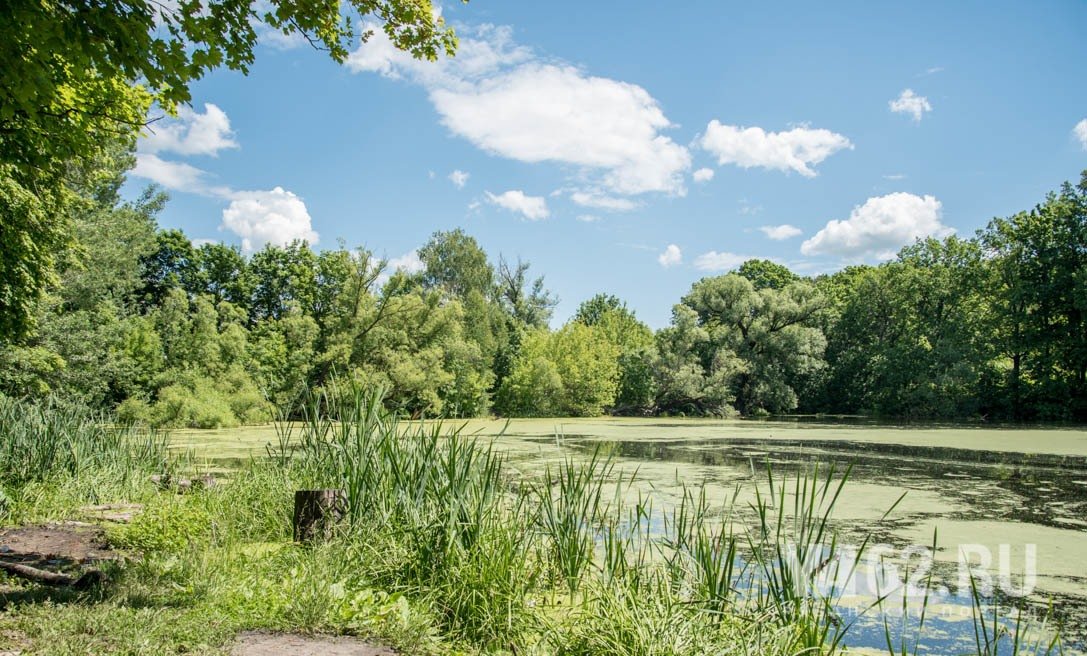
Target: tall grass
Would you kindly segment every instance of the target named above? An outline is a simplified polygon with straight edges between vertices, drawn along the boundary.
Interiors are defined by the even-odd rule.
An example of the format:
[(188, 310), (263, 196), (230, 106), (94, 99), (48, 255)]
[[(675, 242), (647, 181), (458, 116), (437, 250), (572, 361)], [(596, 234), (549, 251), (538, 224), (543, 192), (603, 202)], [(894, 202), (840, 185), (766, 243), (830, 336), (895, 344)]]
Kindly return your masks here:
[[(47, 514), (63, 512), (71, 505), (121, 497), (146, 484), (150, 472), (166, 470), (169, 461), (165, 436), (142, 428), (113, 425), (106, 416), (90, 413), (82, 408), (50, 401), (34, 403), (0, 396), (0, 496), (23, 501), (19, 505), (11, 501), (8, 505), (26, 508), (37, 505), (37, 511)], [(4, 514), (4, 504), (0, 504), (0, 517)]]
[(51, 401), (33, 403), (0, 396), (0, 478), (14, 486), (60, 474), (75, 476), (86, 471), (107, 471), (125, 477), (164, 465), (166, 461), (166, 443), (163, 435), (130, 426), (113, 426), (108, 421), (108, 417), (90, 414), (84, 409)]
[(461, 427), (432, 423), (402, 423), (382, 406), (382, 391), (354, 388), (315, 393), (302, 410), (303, 421), (298, 429), (284, 426), (279, 448), (273, 450), (273, 461), (293, 469), (301, 478), (321, 487), (339, 487), (347, 491), (349, 528), (368, 547), (366, 565), (375, 581), (389, 588), (411, 590), (427, 596), (450, 631), (485, 645), (503, 644), (527, 630), (525, 604), (536, 577), (526, 491), (506, 488), (502, 457), (489, 444), (462, 434)]
[(571, 597), (577, 593), (585, 572), (593, 559), (597, 533), (606, 511), (603, 501), (604, 485), (613, 472), (614, 463), (603, 457), (600, 449), (595, 449), (587, 462), (576, 461), (568, 455), (554, 471), (549, 464), (545, 469), (542, 481), (532, 486), (531, 493), (539, 508), (538, 521), (542, 537), (547, 546), (554, 568), (567, 588)]

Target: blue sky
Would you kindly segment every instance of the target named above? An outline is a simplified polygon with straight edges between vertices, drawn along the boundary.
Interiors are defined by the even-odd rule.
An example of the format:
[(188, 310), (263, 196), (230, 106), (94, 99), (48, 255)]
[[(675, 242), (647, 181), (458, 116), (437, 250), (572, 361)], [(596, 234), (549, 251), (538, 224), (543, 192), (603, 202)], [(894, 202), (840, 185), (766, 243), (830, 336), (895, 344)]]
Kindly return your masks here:
[(493, 256), (527, 260), (561, 299), (553, 323), (560, 324), (597, 291), (618, 294), (653, 328), (667, 325), (672, 305), (701, 277), (726, 272), (748, 257), (771, 258), (805, 274), (830, 271), (855, 262), (878, 262), (920, 235), (971, 234), (992, 218), (1028, 208), (1087, 167), (1086, 2), (779, 3), (770, 8), (755, 3), (525, 2), (474, 0), (441, 8), (462, 39), (458, 58), (436, 63), (417, 63), (391, 48), (379, 32), (341, 67), (299, 42), (265, 33), (249, 76), (218, 71), (194, 86), (192, 108), (159, 123), (139, 147), (139, 162), (126, 189), (131, 195), (153, 180), (172, 193), (160, 224), (183, 229), (194, 240), (222, 240), (248, 249), (305, 237), (320, 247), (363, 246), (403, 267), (416, 266), (413, 251), (435, 231), (463, 227)]

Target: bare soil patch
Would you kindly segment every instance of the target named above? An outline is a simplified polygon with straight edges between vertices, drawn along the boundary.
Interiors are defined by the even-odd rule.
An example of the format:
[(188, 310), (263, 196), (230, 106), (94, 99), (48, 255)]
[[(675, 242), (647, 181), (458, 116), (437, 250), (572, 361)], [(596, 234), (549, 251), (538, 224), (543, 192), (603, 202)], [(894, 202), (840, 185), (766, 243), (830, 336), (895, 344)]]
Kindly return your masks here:
[(119, 554), (108, 547), (102, 527), (76, 522), (24, 526), (0, 530), (0, 560), (53, 569), (64, 569), (119, 559)]
[(340, 636), (302, 636), (294, 634), (259, 632), (244, 632), (238, 635), (237, 640), (231, 652), (232, 656), (396, 656), (397, 652), (386, 647), (375, 645), (356, 638)]

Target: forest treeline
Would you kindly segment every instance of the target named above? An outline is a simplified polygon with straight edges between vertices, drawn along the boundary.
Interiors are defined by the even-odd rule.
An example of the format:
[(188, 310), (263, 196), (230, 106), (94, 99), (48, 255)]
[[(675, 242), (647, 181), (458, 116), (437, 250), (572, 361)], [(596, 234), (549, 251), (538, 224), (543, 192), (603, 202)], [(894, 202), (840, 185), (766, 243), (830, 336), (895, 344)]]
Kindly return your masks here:
[(463, 230), (437, 232), (417, 251), (423, 267), (417, 272), (394, 271), (365, 248), (316, 250), (304, 243), (265, 247), (249, 256), (221, 242), (195, 245), (180, 231), (159, 229), (155, 218), (168, 199), (153, 187), (135, 201), (122, 201), (119, 192), (132, 152), (122, 147), (69, 175), (67, 213), (78, 247), (64, 252), (57, 278), (32, 310), (32, 329), (21, 336), (0, 336), (0, 392), (14, 397), (61, 397), (153, 425), (209, 427), (266, 421), (292, 411), (304, 391), (347, 380), (388, 389), (387, 407), (408, 416), (584, 416), (604, 414), (747, 415), (794, 413), (865, 414), (914, 418), (1087, 419), (1087, 171), (1077, 185), (1066, 183), (1028, 211), (993, 220), (974, 237), (920, 240), (879, 266), (851, 266), (832, 274), (805, 278), (770, 260), (750, 260), (730, 274), (700, 279), (673, 307), (671, 325), (654, 333), (619, 298), (603, 293), (586, 300), (563, 327), (548, 327), (556, 300), (526, 263), (491, 257)]

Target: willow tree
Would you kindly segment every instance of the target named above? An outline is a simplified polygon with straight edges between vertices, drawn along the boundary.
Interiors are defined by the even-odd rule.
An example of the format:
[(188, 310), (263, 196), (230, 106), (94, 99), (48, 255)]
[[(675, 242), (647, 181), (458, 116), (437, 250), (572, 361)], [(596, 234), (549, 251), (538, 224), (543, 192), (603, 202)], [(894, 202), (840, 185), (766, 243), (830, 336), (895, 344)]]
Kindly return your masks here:
[(745, 277), (731, 274), (697, 281), (683, 300), (683, 305), (694, 313), (706, 337), (692, 345), (704, 369), (715, 372), (723, 370), (721, 363), (728, 361), (733, 372), (731, 384), (735, 408), (743, 414), (788, 412), (796, 408), (798, 401), (795, 384), (824, 366), (825, 338), (816, 321), (825, 304), (824, 299), (809, 282), (799, 281), (788, 284), (781, 289), (766, 288), (758, 289)]

